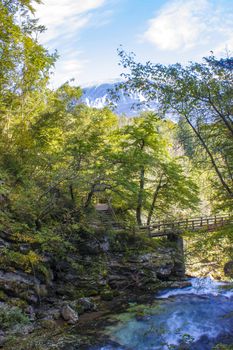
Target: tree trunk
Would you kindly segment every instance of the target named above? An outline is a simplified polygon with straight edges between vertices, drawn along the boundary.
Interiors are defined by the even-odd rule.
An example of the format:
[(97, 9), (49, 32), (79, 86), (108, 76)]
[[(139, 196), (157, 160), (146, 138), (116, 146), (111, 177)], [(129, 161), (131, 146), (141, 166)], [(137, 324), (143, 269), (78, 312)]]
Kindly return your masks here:
[(84, 208), (87, 209), (91, 203), (93, 195), (94, 195), (95, 191), (95, 185), (92, 185), (91, 189), (88, 194), (87, 197), (86, 201), (84, 205)]
[(231, 197), (233, 197), (233, 193), (232, 191), (225, 181), (219, 169), (211, 152), (204, 139), (197, 129), (194, 126), (189, 119), (187, 115), (184, 115), (185, 118), (188, 123), (200, 141), (202, 145), (209, 157), (212, 165), (223, 187)]
[(159, 182), (157, 186), (155, 192), (154, 190), (153, 198), (150, 208), (147, 219), (147, 225), (149, 226), (151, 222), (151, 219), (155, 208), (155, 204), (158, 197), (159, 192), (162, 186), (161, 187), (163, 175), (163, 173), (160, 177)]
[(75, 198), (73, 189), (73, 185), (71, 184), (70, 183), (69, 188), (71, 199), (73, 204), (75, 205)]
[(142, 217), (141, 219), (142, 213), (143, 195), (145, 175), (145, 171), (144, 166), (142, 166), (140, 171), (140, 175), (139, 190), (137, 203), (136, 214), (137, 223), (140, 227), (142, 224)]
[(217, 114), (222, 120), (225, 125), (231, 133), (233, 137), (233, 125), (231, 121), (232, 120), (228, 120), (227, 116), (224, 115), (215, 105), (210, 96), (209, 94), (208, 100), (210, 104), (210, 105)]

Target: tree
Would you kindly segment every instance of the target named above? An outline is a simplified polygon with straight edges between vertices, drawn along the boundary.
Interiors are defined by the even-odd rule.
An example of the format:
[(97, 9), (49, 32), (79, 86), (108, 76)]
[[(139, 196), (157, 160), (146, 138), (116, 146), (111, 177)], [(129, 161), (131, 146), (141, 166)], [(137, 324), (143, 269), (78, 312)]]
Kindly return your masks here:
[[(231, 153), (233, 142), (233, 122), (232, 99), (233, 94), (232, 75), (233, 70), (232, 65), (233, 59), (229, 58), (217, 60), (213, 55), (204, 59), (203, 63), (192, 63), (188, 66), (184, 67), (180, 64), (176, 64), (167, 66), (148, 62), (144, 65), (136, 62), (133, 55), (127, 55), (124, 51), (120, 51), (119, 53), (123, 67), (130, 69), (130, 73), (123, 74), (126, 80), (120, 87), (126, 91), (141, 91), (147, 99), (147, 101), (154, 100), (158, 101), (158, 113), (163, 119), (167, 112), (183, 119), (198, 141), (207, 157), (207, 167), (209, 164), (215, 173), (216, 180), (213, 185), (217, 185), (219, 193), (224, 193), (224, 197), (228, 205), (232, 206), (233, 192), (232, 174), (233, 168)], [(222, 147), (220, 152), (220, 143)]]
[(0, 34), (0, 109), (1, 113), (0, 118), (0, 143), (2, 159), (3, 162), (10, 158), (20, 169), (20, 157), (23, 164), (25, 160), (25, 155), (31, 141), (29, 135), (31, 126), (35, 121), (38, 115), (45, 107), (48, 90), (47, 86), (51, 71), (56, 58), (56, 54), (49, 54), (47, 50), (36, 41), (35, 34), (45, 29), (37, 24), (37, 20), (31, 19), (30, 15), (33, 11), (32, 2), (28, 0), (22, 1), (0, 1), (0, 8), (1, 19)]
[(119, 130), (120, 150), (118, 153), (119, 160), (116, 178), (118, 196), (125, 199), (125, 206), (135, 212), (136, 221), (139, 226), (145, 223), (150, 224), (152, 219), (160, 218), (171, 214), (171, 208), (175, 204), (181, 208), (194, 208), (198, 202), (197, 195), (197, 189), (191, 178), (185, 174), (182, 165), (182, 159), (171, 155), (169, 148), (171, 148), (172, 132), (170, 123), (162, 121), (152, 113), (148, 113), (132, 120), (130, 124), (123, 127)]

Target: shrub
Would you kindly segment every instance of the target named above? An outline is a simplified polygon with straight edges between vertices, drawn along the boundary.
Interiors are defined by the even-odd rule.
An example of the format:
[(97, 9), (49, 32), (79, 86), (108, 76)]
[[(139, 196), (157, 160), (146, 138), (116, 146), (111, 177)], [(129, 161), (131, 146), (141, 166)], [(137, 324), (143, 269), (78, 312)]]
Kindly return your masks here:
[(19, 324), (21, 325), (25, 325), (29, 323), (30, 321), (28, 317), (22, 311), (19, 307), (13, 307), (6, 305), (1, 305), (0, 308), (0, 327), (3, 329), (7, 329)]

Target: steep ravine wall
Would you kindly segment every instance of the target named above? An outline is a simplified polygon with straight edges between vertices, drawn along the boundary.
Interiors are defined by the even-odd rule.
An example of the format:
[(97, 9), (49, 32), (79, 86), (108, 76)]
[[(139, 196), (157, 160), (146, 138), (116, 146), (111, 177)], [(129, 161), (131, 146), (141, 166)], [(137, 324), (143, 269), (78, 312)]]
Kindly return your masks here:
[[(80, 315), (86, 312), (100, 310), (103, 302), (133, 294), (143, 295), (154, 293), (160, 289), (172, 283), (177, 286), (177, 281), (183, 277), (184, 270), (176, 242), (165, 240), (152, 240), (124, 232), (97, 233), (93, 236), (83, 231), (76, 243), (74, 241), (75, 250), (71, 250), (63, 259), (55, 260), (52, 255), (43, 256), (46, 267), (46, 277), (41, 273), (24, 271), (11, 262), (0, 263), (0, 309), (9, 312), (13, 307), (13, 313), (20, 310), (26, 317), (28, 321), (20, 330), (24, 335), (43, 325), (64, 322), (70, 324), (77, 323)], [(28, 244), (20, 244), (4, 232), (0, 232), (1, 251), (7, 250), (13, 255), (19, 251), (23, 254), (27, 254), (33, 248)], [(12, 330), (10, 320), (7, 325), (1, 324), (0, 344), (5, 342)]]

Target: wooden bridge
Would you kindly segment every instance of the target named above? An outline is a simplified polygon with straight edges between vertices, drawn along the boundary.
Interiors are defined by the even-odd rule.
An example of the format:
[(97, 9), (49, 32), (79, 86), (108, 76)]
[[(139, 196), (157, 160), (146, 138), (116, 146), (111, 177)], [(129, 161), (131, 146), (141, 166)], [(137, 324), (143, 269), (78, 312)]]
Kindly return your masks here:
[(96, 210), (99, 216), (100, 222), (106, 227), (116, 230), (121, 230), (123, 229), (132, 230), (135, 232), (143, 232), (152, 238), (166, 236), (169, 241), (174, 243), (177, 249), (177, 252), (174, 270), (177, 276), (181, 277), (185, 277), (184, 239), (182, 235), (185, 231), (199, 231), (202, 233), (214, 231), (228, 225), (233, 224), (233, 215), (223, 215), (193, 218), (182, 219), (174, 221), (158, 221), (148, 225), (130, 227), (126, 224), (118, 221), (116, 216), (113, 210), (109, 204), (96, 204)]
[[(158, 221), (154, 222), (149, 225), (135, 226), (133, 231), (143, 231), (149, 234), (150, 237), (154, 237), (169, 236), (173, 234), (176, 235), (180, 234), (186, 231), (201, 231), (208, 232), (213, 231), (222, 227), (233, 223), (233, 213), (228, 215), (222, 215), (210, 216), (191, 218), (187, 218), (178, 220), (162, 221)], [(100, 215), (101, 221), (104, 225), (117, 229), (133, 229), (125, 223), (118, 221), (113, 209), (109, 203), (105, 203), (103, 204), (98, 204), (95, 206), (96, 210)]]
[(202, 231), (209, 232), (230, 224), (233, 223), (233, 215), (223, 215), (221, 216), (215, 216), (184, 219), (176, 221), (159, 221), (155, 222), (150, 225), (141, 226), (139, 230), (147, 231), (150, 236), (153, 237), (167, 236), (173, 234), (180, 234), (186, 231)]
[(146, 233), (151, 237), (162, 237), (164, 236), (176, 246), (177, 252), (175, 265), (175, 269), (177, 276), (181, 277), (185, 277), (185, 269), (184, 244), (184, 240), (182, 234), (186, 231), (200, 231), (200, 233), (211, 232), (233, 223), (233, 215), (223, 215), (221, 216), (211, 216), (207, 217), (191, 218), (183, 219), (175, 221), (157, 221), (150, 225), (146, 226), (141, 226), (139, 230), (143, 230)]

